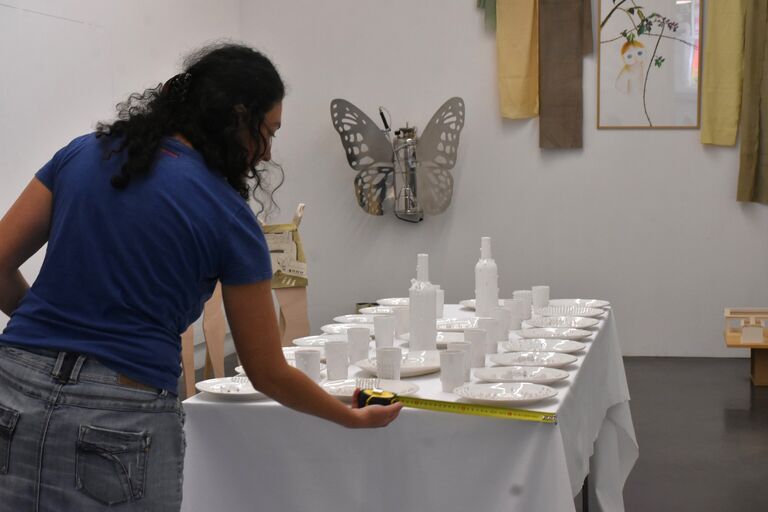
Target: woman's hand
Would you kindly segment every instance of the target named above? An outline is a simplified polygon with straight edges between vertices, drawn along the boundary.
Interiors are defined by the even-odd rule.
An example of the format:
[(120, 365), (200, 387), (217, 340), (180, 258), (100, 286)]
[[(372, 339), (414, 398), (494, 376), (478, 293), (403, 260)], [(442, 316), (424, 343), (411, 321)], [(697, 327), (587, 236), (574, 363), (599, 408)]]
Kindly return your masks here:
[(399, 401), (387, 406), (377, 405), (371, 405), (361, 408), (357, 407), (358, 397), (360, 390), (356, 389), (353, 395), (353, 409), (354, 419), (353, 423), (347, 426), (350, 428), (374, 428), (386, 426), (399, 416), (398, 415), (403, 406)]

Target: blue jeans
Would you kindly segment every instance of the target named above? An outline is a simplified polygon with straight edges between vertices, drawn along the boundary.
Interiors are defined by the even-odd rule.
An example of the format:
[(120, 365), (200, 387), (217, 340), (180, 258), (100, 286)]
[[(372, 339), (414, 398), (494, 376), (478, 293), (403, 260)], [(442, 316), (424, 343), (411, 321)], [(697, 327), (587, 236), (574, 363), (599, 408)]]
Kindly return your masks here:
[(178, 398), (163, 391), (142, 390), (118, 385), (118, 374), (91, 358), (40, 349), (26, 349), (0, 344), (0, 512), (75, 512), (114, 509), (122, 511), (179, 511), (181, 504), (183, 460), (184, 453), (183, 414)]

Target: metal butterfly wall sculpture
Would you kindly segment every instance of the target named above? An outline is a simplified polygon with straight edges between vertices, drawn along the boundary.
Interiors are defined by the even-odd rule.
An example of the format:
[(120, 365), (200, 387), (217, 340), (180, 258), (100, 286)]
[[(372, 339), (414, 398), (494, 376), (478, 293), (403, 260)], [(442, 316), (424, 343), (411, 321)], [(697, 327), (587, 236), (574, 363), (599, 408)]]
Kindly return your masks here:
[(342, 99), (332, 99), (330, 107), (332, 122), (340, 137), (350, 166), (358, 173), (353, 182), (358, 205), (370, 215), (383, 215), (384, 200), (394, 199), (394, 213), (400, 219), (411, 222), (421, 222), (424, 213), (440, 214), (450, 205), (453, 189), (453, 177), (449, 171), (455, 166), (460, 133), (464, 125), (464, 101), (456, 96), (446, 101), (432, 117), (419, 138), (415, 127), (407, 127), (395, 131), (394, 138), (390, 138), (390, 128), (380, 106), (379, 112), (385, 129), (379, 128), (374, 121), (352, 103)]

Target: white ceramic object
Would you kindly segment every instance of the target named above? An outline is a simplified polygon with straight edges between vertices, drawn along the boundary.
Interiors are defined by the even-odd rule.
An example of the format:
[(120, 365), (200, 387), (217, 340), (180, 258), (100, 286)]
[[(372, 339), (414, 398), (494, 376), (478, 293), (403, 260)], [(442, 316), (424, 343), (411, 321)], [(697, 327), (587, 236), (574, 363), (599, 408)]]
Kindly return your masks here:
[(554, 368), (522, 366), (509, 366), (505, 367), (477, 368), (473, 372), (474, 376), (481, 381), (488, 382), (529, 382), (539, 384), (547, 384), (557, 382), (565, 379), (569, 376), (569, 372)]
[(470, 381), (471, 359), (471, 343), (464, 341), (455, 341), (453, 342), (448, 342), (446, 348), (449, 351), (462, 351), (464, 354), (464, 381)]
[(537, 351), (552, 352), (571, 353), (583, 350), (587, 346), (579, 341), (556, 339), (517, 339), (501, 343), (500, 347), (503, 352), (520, 352)]
[(372, 336), (374, 328), (373, 324), (363, 324), (341, 323), (334, 323), (332, 324), (327, 324), (322, 326), (321, 329), (322, 332), (328, 334), (346, 334), (346, 332), (349, 328), (358, 327), (363, 327), (368, 328)]
[(550, 292), (550, 287), (545, 285), (539, 285), (531, 287), (532, 297), (532, 305), (535, 310), (548, 306), (549, 302)]
[(481, 237), (481, 255), (475, 267), (475, 308), (479, 317), (490, 317), (491, 308), (497, 306), (499, 298), (498, 279), (498, 268), (496, 262), (492, 257), (491, 248), (491, 237)]
[(373, 324), (374, 315), (360, 314), (350, 314), (348, 315), (342, 315), (334, 317), (332, 321), (339, 323), (350, 323)]
[[(355, 389), (357, 389), (357, 379), (346, 379), (333, 381), (327, 380), (320, 383), (320, 385), (326, 392), (339, 399), (345, 401), (349, 401), (352, 399)], [(377, 389), (389, 391), (397, 395), (409, 395), (417, 392), (419, 388), (416, 384), (399, 380), (379, 379)]]
[[(476, 303), (475, 299), (467, 299), (459, 301), (459, 304), (462, 308), (470, 310), (475, 310), (475, 303)], [(509, 303), (512, 299), (499, 299), (498, 307), (508, 307)]]
[(325, 344), (327, 378), (330, 380), (342, 380), (348, 378), (349, 356), (349, 341), (330, 341)]
[(476, 328), (477, 324), (477, 318), (449, 318), (445, 319), (436, 320), (436, 327), (437, 331), (450, 332), (462, 332), (467, 329), (472, 328)]
[(577, 306), (547, 306), (536, 311), (537, 316), (562, 316), (585, 317), (599, 317), (605, 313), (604, 309), (583, 307)]
[(347, 340), (347, 336), (345, 332), (344, 334), (335, 334), (315, 335), (294, 339), (293, 344), (300, 347), (322, 347), (326, 341), (343, 341)]
[(549, 304), (550, 306), (561, 307), (577, 307), (600, 308), (605, 308), (610, 306), (610, 302), (605, 300), (593, 299), (550, 299)]
[(557, 391), (547, 386), (525, 382), (520, 383), (482, 383), (466, 384), (457, 388), (454, 393), (473, 402), (495, 405), (501, 404), (518, 406), (533, 403), (557, 396)]
[(230, 377), (216, 378), (198, 382), (194, 385), (198, 391), (205, 392), (220, 396), (233, 397), (252, 399), (263, 399), (268, 398), (264, 394), (254, 389), (249, 380), (244, 375), (239, 377)]
[(394, 315), (394, 308), (390, 306), (374, 306), (370, 307), (365, 307), (360, 309), (360, 313), (368, 315)]
[(439, 353), (440, 361), (440, 379), (443, 392), (452, 393), (455, 388), (462, 385), (465, 381), (465, 362), (466, 352), (462, 350), (446, 350)]
[[(436, 345), (438, 349), (446, 349), (447, 343), (455, 341), (461, 342), (465, 340), (463, 332), (437, 332), (436, 337)], [(410, 333), (405, 333), (398, 338), (404, 341), (409, 342), (410, 338)]]
[(554, 368), (560, 368), (576, 362), (578, 357), (568, 354), (553, 352), (538, 352), (532, 351), (530, 352), (513, 352), (489, 355), (490, 362), (502, 366), (538, 366)]
[(376, 346), (377, 348), (392, 347), (394, 343), (396, 320), (393, 315), (380, 315), (375, 317), (374, 318), (374, 335)]
[(321, 377), (320, 356), (320, 352), (315, 349), (309, 348), (306, 348), (295, 351), (295, 367), (304, 373), (312, 380), (319, 383)]
[(468, 329), (464, 331), (465, 340), (471, 344), (470, 353), (470, 364), (471, 368), (485, 367), (485, 359), (487, 348), (488, 331), (484, 329), (476, 328), (474, 329)]
[(531, 328), (527, 329), (522, 329), (519, 334), (524, 338), (547, 338), (579, 340), (590, 336), (593, 332), (580, 329), (570, 328)]
[(428, 254), (417, 254), (417, 277), (411, 281), (411, 286), (409, 290), (409, 331), (411, 336), (410, 345), (414, 350), (432, 350), (436, 349), (435, 343), (436, 335), (435, 323), (437, 318), (436, 311), (436, 288), (429, 282), (428, 267)]
[(376, 302), (381, 306), (389, 306), (387, 307), (396, 306), (409, 306), (409, 297), (400, 298), (388, 298), (378, 299)]
[(554, 327), (565, 328), (571, 328), (586, 329), (591, 328), (599, 324), (600, 320), (595, 318), (582, 317), (578, 316), (534, 316), (526, 322), (532, 327), (550, 328)]
[[(439, 355), (439, 351), (409, 351), (403, 355), (401, 362), (401, 378), (413, 377), (438, 372), (440, 368)], [(366, 372), (376, 375), (377, 374), (375, 358), (370, 358), (354, 363), (357, 366)]]

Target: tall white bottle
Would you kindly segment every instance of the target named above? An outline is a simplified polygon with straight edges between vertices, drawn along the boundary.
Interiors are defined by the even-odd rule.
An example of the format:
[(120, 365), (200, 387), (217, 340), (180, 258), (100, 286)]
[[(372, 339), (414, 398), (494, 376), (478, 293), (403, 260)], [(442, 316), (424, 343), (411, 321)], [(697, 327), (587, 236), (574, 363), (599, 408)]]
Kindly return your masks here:
[(493, 259), (491, 253), (491, 237), (481, 237), (481, 255), (475, 267), (475, 313), (477, 317), (490, 317), (493, 308), (498, 307), (498, 271), (496, 263)]
[(428, 254), (417, 254), (417, 278), (412, 280), (412, 284), (409, 290), (410, 337), (409, 344), (411, 350), (436, 350), (436, 294), (435, 287), (429, 282), (428, 259)]

